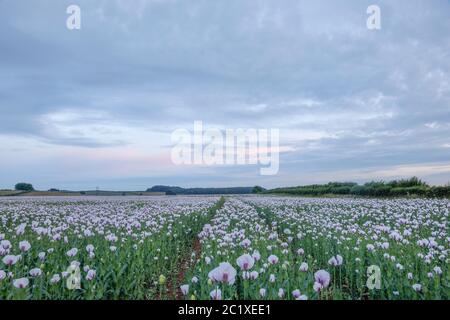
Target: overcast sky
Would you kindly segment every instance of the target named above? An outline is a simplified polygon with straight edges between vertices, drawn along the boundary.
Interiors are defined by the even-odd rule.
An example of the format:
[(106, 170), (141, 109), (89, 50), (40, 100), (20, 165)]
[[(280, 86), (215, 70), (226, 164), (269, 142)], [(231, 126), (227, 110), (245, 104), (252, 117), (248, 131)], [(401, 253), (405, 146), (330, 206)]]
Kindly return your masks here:
[[(71, 0), (0, 0), (0, 188), (11, 188), (19, 181), (32, 182), (36, 188), (140, 190), (158, 184), (189, 186), (241, 186), (258, 184), (268, 187), (335, 181), (363, 181), (395, 178), (416, 175), (433, 184), (444, 184), (450, 181), (450, 0), (371, 1), (359, 0), (324, 1), (278, 0)], [(194, 120), (202, 120), (205, 126), (226, 129), (248, 128), (279, 129), (281, 150), (279, 174), (272, 176), (260, 176), (259, 166), (175, 166), (171, 161), (171, 132), (178, 128), (193, 129)], [(367, 7), (373, 3), (381, 7), (381, 30), (367, 30)], [(68, 30), (66, 9), (72, 3), (81, 7), (81, 30)]]

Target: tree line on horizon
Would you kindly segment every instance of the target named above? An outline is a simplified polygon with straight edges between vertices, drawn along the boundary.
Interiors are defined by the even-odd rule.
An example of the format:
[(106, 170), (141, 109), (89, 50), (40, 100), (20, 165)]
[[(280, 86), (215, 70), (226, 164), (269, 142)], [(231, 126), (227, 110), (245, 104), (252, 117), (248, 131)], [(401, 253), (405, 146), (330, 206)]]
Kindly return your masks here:
[(443, 186), (431, 186), (417, 177), (390, 181), (374, 181), (368, 182), (362, 185), (352, 182), (330, 182), (326, 184), (317, 184), (292, 187), (286, 187), (267, 190), (262, 190), (254, 188), (254, 193), (271, 194), (284, 194), (310, 196), (337, 195), (370, 196), (368, 197), (391, 197), (408, 196), (431, 197), (450, 197), (450, 184)]
[[(282, 194), (308, 196), (321, 196), (328, 195), (345, 196), (390, 197), (410, 196), (425, 197), (450, 197), (450, 184), (443, 186), (431, 186), (417, 177), (411, 177), (413, 178), (388, 181), (372, 181), (361, 185), (354, 182), (330, 182), (326, 184), (316, 184), (292, 187), (286, 187), (271, 189), (266, 189), (260, 186), (248, 187), (208, 188), (185, 188), (174, 186), (169, 186), (157, 185), (147, 189), (146, 192), (159, 192), (168, 195), (192, 195), (225, 194)], [(23, 182), (15, 184), (15, 190), (20, 191), (29, 192), (35, 190), (32, 184)], [(57, 189), (51, 189), (48, 191), (60, 191)]]
[(198, 195), (207, 194), (205, 195), (212, 194), (249, 194), (253, 193), (253, 187), (236, 187), (214, 188), (185, 188), (174, 186), (168, 186), (158, 185), (147, 189), (146, 192), (162, 192), (168, 195)]

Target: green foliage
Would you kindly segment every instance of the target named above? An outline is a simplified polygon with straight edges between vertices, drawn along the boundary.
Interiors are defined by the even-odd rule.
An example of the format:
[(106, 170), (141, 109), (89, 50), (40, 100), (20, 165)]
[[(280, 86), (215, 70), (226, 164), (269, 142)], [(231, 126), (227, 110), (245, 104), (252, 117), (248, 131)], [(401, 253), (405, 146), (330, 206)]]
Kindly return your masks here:
[(252, 190), (252, 193), (256, 194), (258, 193), (260, 193), (266, 190), (260, 186), (254, 186)]
[(393, 188), (397, 188), (397, 187), (401, 188), (416, 187), (428, 187), (428, 185), (417, 177), (413, 177), (409, 179), (394, 180), (388, 183), (388, 185), (392, 186)]
[(446, 185), (448, 186), (438, 186), (432, 187), (427, 190), (427, 196), (432, 197), (450, 197), (450, 185)]
[(413, 177), (409, 179), (394, 180), (389, 182), (379, 181), (374, 181), (368, 182), (363, 185), (359, 185), (355, 183), (344, 182), (346, 183), (331, 182), (327, 184), (319, 185), (310, 185), (287, 188), (280, 188), (266, 191), (265, 193), (272, 193), (298, 195), (309, 196), (336, 195), (351, 195), (373, 197), (402, 197), (406, 196), (419, 197), (450, 197), (450, 185), (444, 186), (435, 186), (431, 187), (417, 177)]
[(20, 191), (34, 191), (32, 184), (28, 183), (20, 182), (22, 183), (17, 183), (15, 186), (15, 190)]

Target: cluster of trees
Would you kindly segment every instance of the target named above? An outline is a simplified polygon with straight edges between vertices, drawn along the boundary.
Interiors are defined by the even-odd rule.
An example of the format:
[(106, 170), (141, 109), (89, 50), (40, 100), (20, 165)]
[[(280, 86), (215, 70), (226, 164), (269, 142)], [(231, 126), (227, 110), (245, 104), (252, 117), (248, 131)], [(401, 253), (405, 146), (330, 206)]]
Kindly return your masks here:
[(32, 184), (28, 183), (20, 182), (15, 185), (15, 190), (20, 191), (34, 191), (34, 188)]
[(166, 186), (158, 185), (151, 188), (147, 189), (147, 192), (163, 192), (167, 195), (197, 195), (220, 194), (248, 194), (252, 193), (252, 187), (241, 187), (219, 188), (184, 188), (173, 186)]
[(384, 197), (411, 196), (434, 197), (450, 197), (450, 185), (444, 186), (435, 186), (431, 187), (427, 184), (416, 177), (408, 179), (395, 180), (388, 182), (380, 181), (376, 182), (374, 181), (361, 185), (351, 182), (331, 182), (327, 184), (319, 184), (286, 188), (279, 188), (266, 191), (263, 193), (273, 193), (311, 196), (330, 195), (354, 195), (361, 196)]
[(267, 189), (262, 188), (264, 187), (258, 186), (254, 186), (252, 190), (252, 193), (256, 193), (255, 194), (264, 192)]

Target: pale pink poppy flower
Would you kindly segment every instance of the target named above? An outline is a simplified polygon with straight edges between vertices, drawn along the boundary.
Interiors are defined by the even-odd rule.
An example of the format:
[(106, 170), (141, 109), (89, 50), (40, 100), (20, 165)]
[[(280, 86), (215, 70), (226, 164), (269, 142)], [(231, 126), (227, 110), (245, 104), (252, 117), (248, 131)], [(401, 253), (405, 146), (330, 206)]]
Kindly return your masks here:
[(59, 274), (55, 274), (55, 276), (54, 274), (50, 280), (50, 283), (53, 284), (54, 284), (58, 283), (61, 279), (60, 275)]
[(6, 255), (2, 260), (5, 265), (10, 266), (14, 265), (19, 261), (19, 257), (14, 255)]
[(26, 288), (28, 286), (29, 282), (30, 281), (26, 278), (18, 278), (20, 279), (15, 279), (13, 282), (14, 287), (21, 289)]
[(422, 285), (420, 284), (416, 284), (412, 285), (413, 290), (417, 292), (420, 292), (422, 289)]
[(250, 276), (249, 276), (251, 280), (256, 280), (258, 278), (259, 274), (257, 271), (252, 271), (251, 273), (250, 271)]
[(191, 282), (195, 284), (198, 283), (199, 280), (198, 277), (194, 276), (193, 278), (192, 276)]
[(273, 283), (276, 281), (276, 278), (274, 274), (270, 274), (269, 279), (270, 282)]
[(278, 263), (279, 259), (276, 255), (270, 255), (268, 258), (268, 262), (273, 265), (277, 263)]
[(323, 287), (320, 283), (316, 282), (313, 284), (313, 289), (315, 292), (319, 292), (321, 291)]
[(26, 251), (30, 250), (31, 246), (29, 242), (27, 241), (21, 241), (19, 244), (19, 249), (23, 252), (28, 252)]
[(328, 264), (332, 266), (338, 266), (342, 265), (343, 261), (343, 257), (339, 255), (336, 255), (329, 259)]
[(8, 240), (2, 240), (0, 243), (1, 247), (2, 247), (6, 250), (10, 249), (12, 246), (10, 241)]
[(211, 258), (207, 256), (206, 258), (205, 256), (205, 262), (208, 266), (211, 262)]
[(308, 264), (305, 262), (304, 262), (300, 265), (299, 270), (302, 272), (307, 272), (308, 270)]
[(332, 266), (337, 266), (338, 263), (335, 257), (333, 257), (328, 260), (328, 264)]
[(16, 235), (20, 235), (24, 234), (25, 230), (25, 229), (27, 225), (26, 223), (23, 223), (19, 225), (16, 229)]
[(239, 267), (243, 270), (248, 270), (252, 268), (255, 262), (254, 258), (250, 255), (249, 254), (245, 254), (237, 258), (236, 262)]
[(41, 252), (38, 254), (38, 258), (42, 261), (45, 259), (46, 255), (46, 253), (45, 252)]
[(71, 249), (68, 251), (67, 251), (66, 255), (69, 257), (73, 257), (78, 253), (78, 249), (77, 248), (73, 248)]
[(304, 300), (302, 301), (308, 300), (308, 297), (306, 295), (302, 295), (297, 298), (295, 299), (298, 300)]
[(209, 272), (208, 276), (211, 280), (228, 284), (233, 285), (235, 281), (236, 271), (230, 263), (226, 262), (221, 262), (218, 267)]
[(327, 271), (323, 270), (318, 270), (314, 275), (315, 281), (314, 286), (314, 290), (317, 292), (323, 289), (328, 287), (331, 279), (330, 275)]
[(296, 299), (300, 297), (301, 295), (301, 294), (300, 290), (296, 289), (297, 290), (292, 291), (292, 296)]
[(188, 294), (189, 290), (189, 285), (187, 284), (183, 285), (180, 286), (180, 287), (182, 294), (186, 296)]
[(2, 270), (0, 270), (0, 281), (4, 280), (7, 276), (6, 272)]
[(301, 256), (302, 255), (304, 255), (305, 251), (304, 253), (304, 249), (301, 248), (297, 250), (297, 254)]
[(29, 273), (31, 277), (38, 277), (42, 275), (42, 270), (39, 268), (33, 268), (35, 269), (31, 269), (29, 272)]
[(71, 262), (70, 265), (76, 267), (80, 267), (81, 263), (78, 261), (75, 260)]
[(278, 297), (282, 299), (283, 297), (284, 299), (285, 294), (285, 290), (283, 288), (279, 288), (278, 293)]
[(94, 252), (95, 247), (91, 244), (88, 244), (86, 247), (86, 251), (89, 253)]
[(86, 276), (86, 280), (88, 281), (92, 281), (96, 276), (96, 271), (92, 269), (88, 271)]
[(251, 241), (248, 239), (246, 239), (242, 241), (241, 244), (242, 247), (247, 248), (251, 245)]
[(261, 288), (259, 291), (259, 293), (261, 297), (265, 297), (266, 295), (266, 289), (265, 288)]
[(119, 239), (113, 234), (110, 234), (105, 237), (107, 241), (114, 242), (115, 242)]
[(210, 293), (210, 297), (214, 300), (221, 300), (222, 298), (222, 293), (220, 289), (216, 287), (216, 289), (212, 290)]
[(413, 274), (412, 273), (408, 273), (407, 276), (408, 279), (411, 280), (413, 279)]
[(438, 275), (442, 275), (443, 271), (442, 270), (439, 266), (435, 266), (437, 267), (434, 267), (433, 271)]
[(261, 257), (260, 253), (258, 252), (260, 251), (255, 250), (252, 255), (252, 257), (253, 257), (255, 261), (259, 261)]

